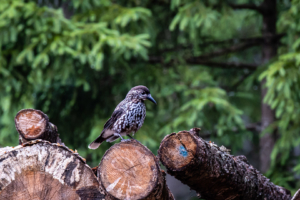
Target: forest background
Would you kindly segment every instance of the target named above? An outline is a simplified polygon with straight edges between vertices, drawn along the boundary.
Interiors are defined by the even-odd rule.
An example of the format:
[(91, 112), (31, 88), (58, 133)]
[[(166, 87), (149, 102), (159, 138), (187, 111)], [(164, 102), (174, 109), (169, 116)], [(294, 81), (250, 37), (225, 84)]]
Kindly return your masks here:
[(48, 114), (51, 122), (57, 125), (62, 140), (69, 147), (78, 151), (91, 166), (96, 166), (104, 153), (112, 144), (105, 143), (97, 150), (89, 150), (86, 146), (100, 134), (104, 124), (118, 103), (123, 99), (130, 88), (137, 85), (146, 85), (157, 102), (157, 106), (147, 103), (147, 116), (144, 124), (135, 137), (156, 154), (160, 142), (165, 135), (182, 130), (198, 127), (202, 128), (201, 137), (231, 149), (233, 155), (244, 154), (251, 164), (265, 174), (273, 182), (294, 192), (300, 187), (300, 39), (300, 0), (164, 0), (131, 0), (127, 1), (115, 0), (73, 0), (69, 1), (57, 0), (1, 0), (0, 7), (0, 146), (17, 146), (18, 135), (14, 127), (14, 117), (19, 110), (25, 108), (37, 108)]

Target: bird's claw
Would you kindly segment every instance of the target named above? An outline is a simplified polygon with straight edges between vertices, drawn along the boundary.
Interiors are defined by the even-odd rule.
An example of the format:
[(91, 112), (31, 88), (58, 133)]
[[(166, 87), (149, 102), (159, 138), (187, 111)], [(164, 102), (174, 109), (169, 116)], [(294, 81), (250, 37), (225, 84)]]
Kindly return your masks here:
[(124, 142), (131, 141), (131, 139), (121, 139), (121, 142)]
[(139, 143), (141, 144), (141, 142), (129, 135), (126, 136), (128, 136), (133, 140), (134, 140)]

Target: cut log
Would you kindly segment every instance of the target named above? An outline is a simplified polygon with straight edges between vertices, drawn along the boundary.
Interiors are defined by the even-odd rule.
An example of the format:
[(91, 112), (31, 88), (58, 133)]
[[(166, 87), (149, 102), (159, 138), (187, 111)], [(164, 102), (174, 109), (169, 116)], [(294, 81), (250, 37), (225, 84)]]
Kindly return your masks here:
[(4, 148), (0, 150), (0, 200), (26, 200), (30, 199), (39, 200), (49, 199), (62, 200), (104, 199), (106, 194), (99, 188), (99, 182), (90, 167), (86, 165), (84, 159), (82, 158), (76, 153), (64, 146), (57, 144), (52, 144), (46, 141), (39, 140), (35, 140), (14, 148), (10, 147)]
[(58, 132), (57, 127), (53, 124), (49, 122), (49, 120), (48, 116), (41, 111), (40, 110), (30, 109), (24, 109), (20, 111), (16, 114), (15, 121), (15, 125), (17, 130), (19, 134), (19, 144), (22, 144), (32, 140), (39, 139), (46, 140), (52, 143), (61, 143), (60, 139), (58, 137)]
[(107, 199), (127, 199), (134, 200), (138, 199), (155, 200), (161, 199), (162, 200), (173, 200), (174, 198), (166, 184), (165, 173), (160, 170), (158, 160), (150, 150), (135, 140), (128, 140), (130, 141), (121, 142), (111, 147), (104, 155), (98, 168), (97, 175), (100, 182), (106, 191)]
[(178, 133), (173, 133), (165, 137), (162, 142), (158, 151), (159, 158), (163, 165), (167, 168), (167, 172), (172, 175), (183, 183), (188, 185), (192, 189), (196, 191), (201, 198), (213, 200), (233, 200), (240, 199), (263, 200), (290, 200), (291, 196), (290, 192), (284, 188), (273, 184), (257, 170), (247, 162), (246, 156), (233, 156), (228, 153), (229, 151), (224, 147), (219, 147), (213, 143), (207, 142), (200, 138), (198, 133), (200, 129), (195, 128), (188, 131), (182, 131)]
[(300, 188), (294, 195), (292, 199), (293, 200), (300, 200)]

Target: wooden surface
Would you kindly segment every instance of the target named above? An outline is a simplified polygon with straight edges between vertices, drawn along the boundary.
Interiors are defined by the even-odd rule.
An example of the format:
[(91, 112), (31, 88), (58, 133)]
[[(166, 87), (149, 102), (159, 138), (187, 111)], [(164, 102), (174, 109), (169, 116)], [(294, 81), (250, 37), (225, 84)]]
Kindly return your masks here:
[(230, 155), (225, 147), (219, 147), (212, 142), (207, 142), (200, 138), (198, 133), (199, 129), (192, 129), (189, 131), (182, 131), (178, 133), (173, 133), (165, 137), (162, 142), (158, 151), (158, 155), (163, 165), (167, 168), (168, 172), (183, 183), (187, 185), (198, 193), (198, 196), (204, 199), (215, 200), (237, 200), (241, 199), (262, 200), (290, 200), (291, 196), (289, 191), (282, 187), (275, 185), (252, 166), (248, 162), (245, 156), (236, 156)]
[(182, 131), (177, 134), (174, 133), (168, 136), (168, 139), (164, 140), (161, 146), (162, 148), (164, 148), (159, 150), (164, 152), (161, 156), (160, 158), (162, 163), (167, 166), (173, 170), (178, 171), (182, 170), (192, 163), (193, 159), (196, 154), (197, 146), (196, 141), (192, 135), (188, 132), (186, 131)]
[(47, 124), (49, 121), (48, 117), (42, 112), (38, 110), (30, 109), (25, 109), (18, 112), (15, 118), (15, 123), (17, 131), (25, 138), (28, 139), (38, 139), (39, 136), (45, 132)]
[(293, 200), (300, 200), (300, 188), (294, 195), (292, 199)]
[(8, 200), (12, 199), (25, 200), (42, 200), (46, 199), (61, 200), (66, 199), (70, 200), (81, 199), (105, 199), (104, 193), (99, 190), (99, 183), (91, 168), (86, 165), (84, 160), (76, 153), (68, 149), (67, 147), (39, 140), (36, 140), (31, 142), (26, 143), (24, 147), (20, 145), (14, 148), (5, 148), (0, 151), (0, 200)]
[(48, 116), (41, 111), (40, 110), (30, 109), (24, 109), (20, 111), (16, 114), (15, 121), (15, 125), (18, 132), (20, 136), (19, 137), (19, 144), (22, 144), (32, 140), (39, 139), (41, 139), (49, 141), (52, 143), (54, 143), (58, 142), (58, 134), (57, 127), (51, 123), (50, 124)]
[(165, 183), (165, 178), (159, 167), (158, 162), (156, 158), (149, 149), (132, 139), (131, 141), (121, 142), (113, 146), (107, 151), (103, 157), (98, 169), (98, 177), (109, 196), (113, 199), (125, 199), (129, 200), (142, 199), (173, 199), (173, 197)]

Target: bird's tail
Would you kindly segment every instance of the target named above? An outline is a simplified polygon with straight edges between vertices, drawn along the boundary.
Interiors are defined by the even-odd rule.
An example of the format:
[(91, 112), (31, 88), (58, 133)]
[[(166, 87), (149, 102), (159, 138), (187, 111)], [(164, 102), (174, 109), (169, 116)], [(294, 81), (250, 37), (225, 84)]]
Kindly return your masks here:
[(96, 149), (100, 146), (102, 142), (106, 140), (106, 138), (105, 140), (102, 136), (101, 138), (101, 134), (99, 137), (90, 144), (89, 144), (88, 148), (91, 149)]
[(113, 135), (112, 137), (106, 139), (107, 142), (112, 142), (118, 139), (120, 137), (118, 136)]

